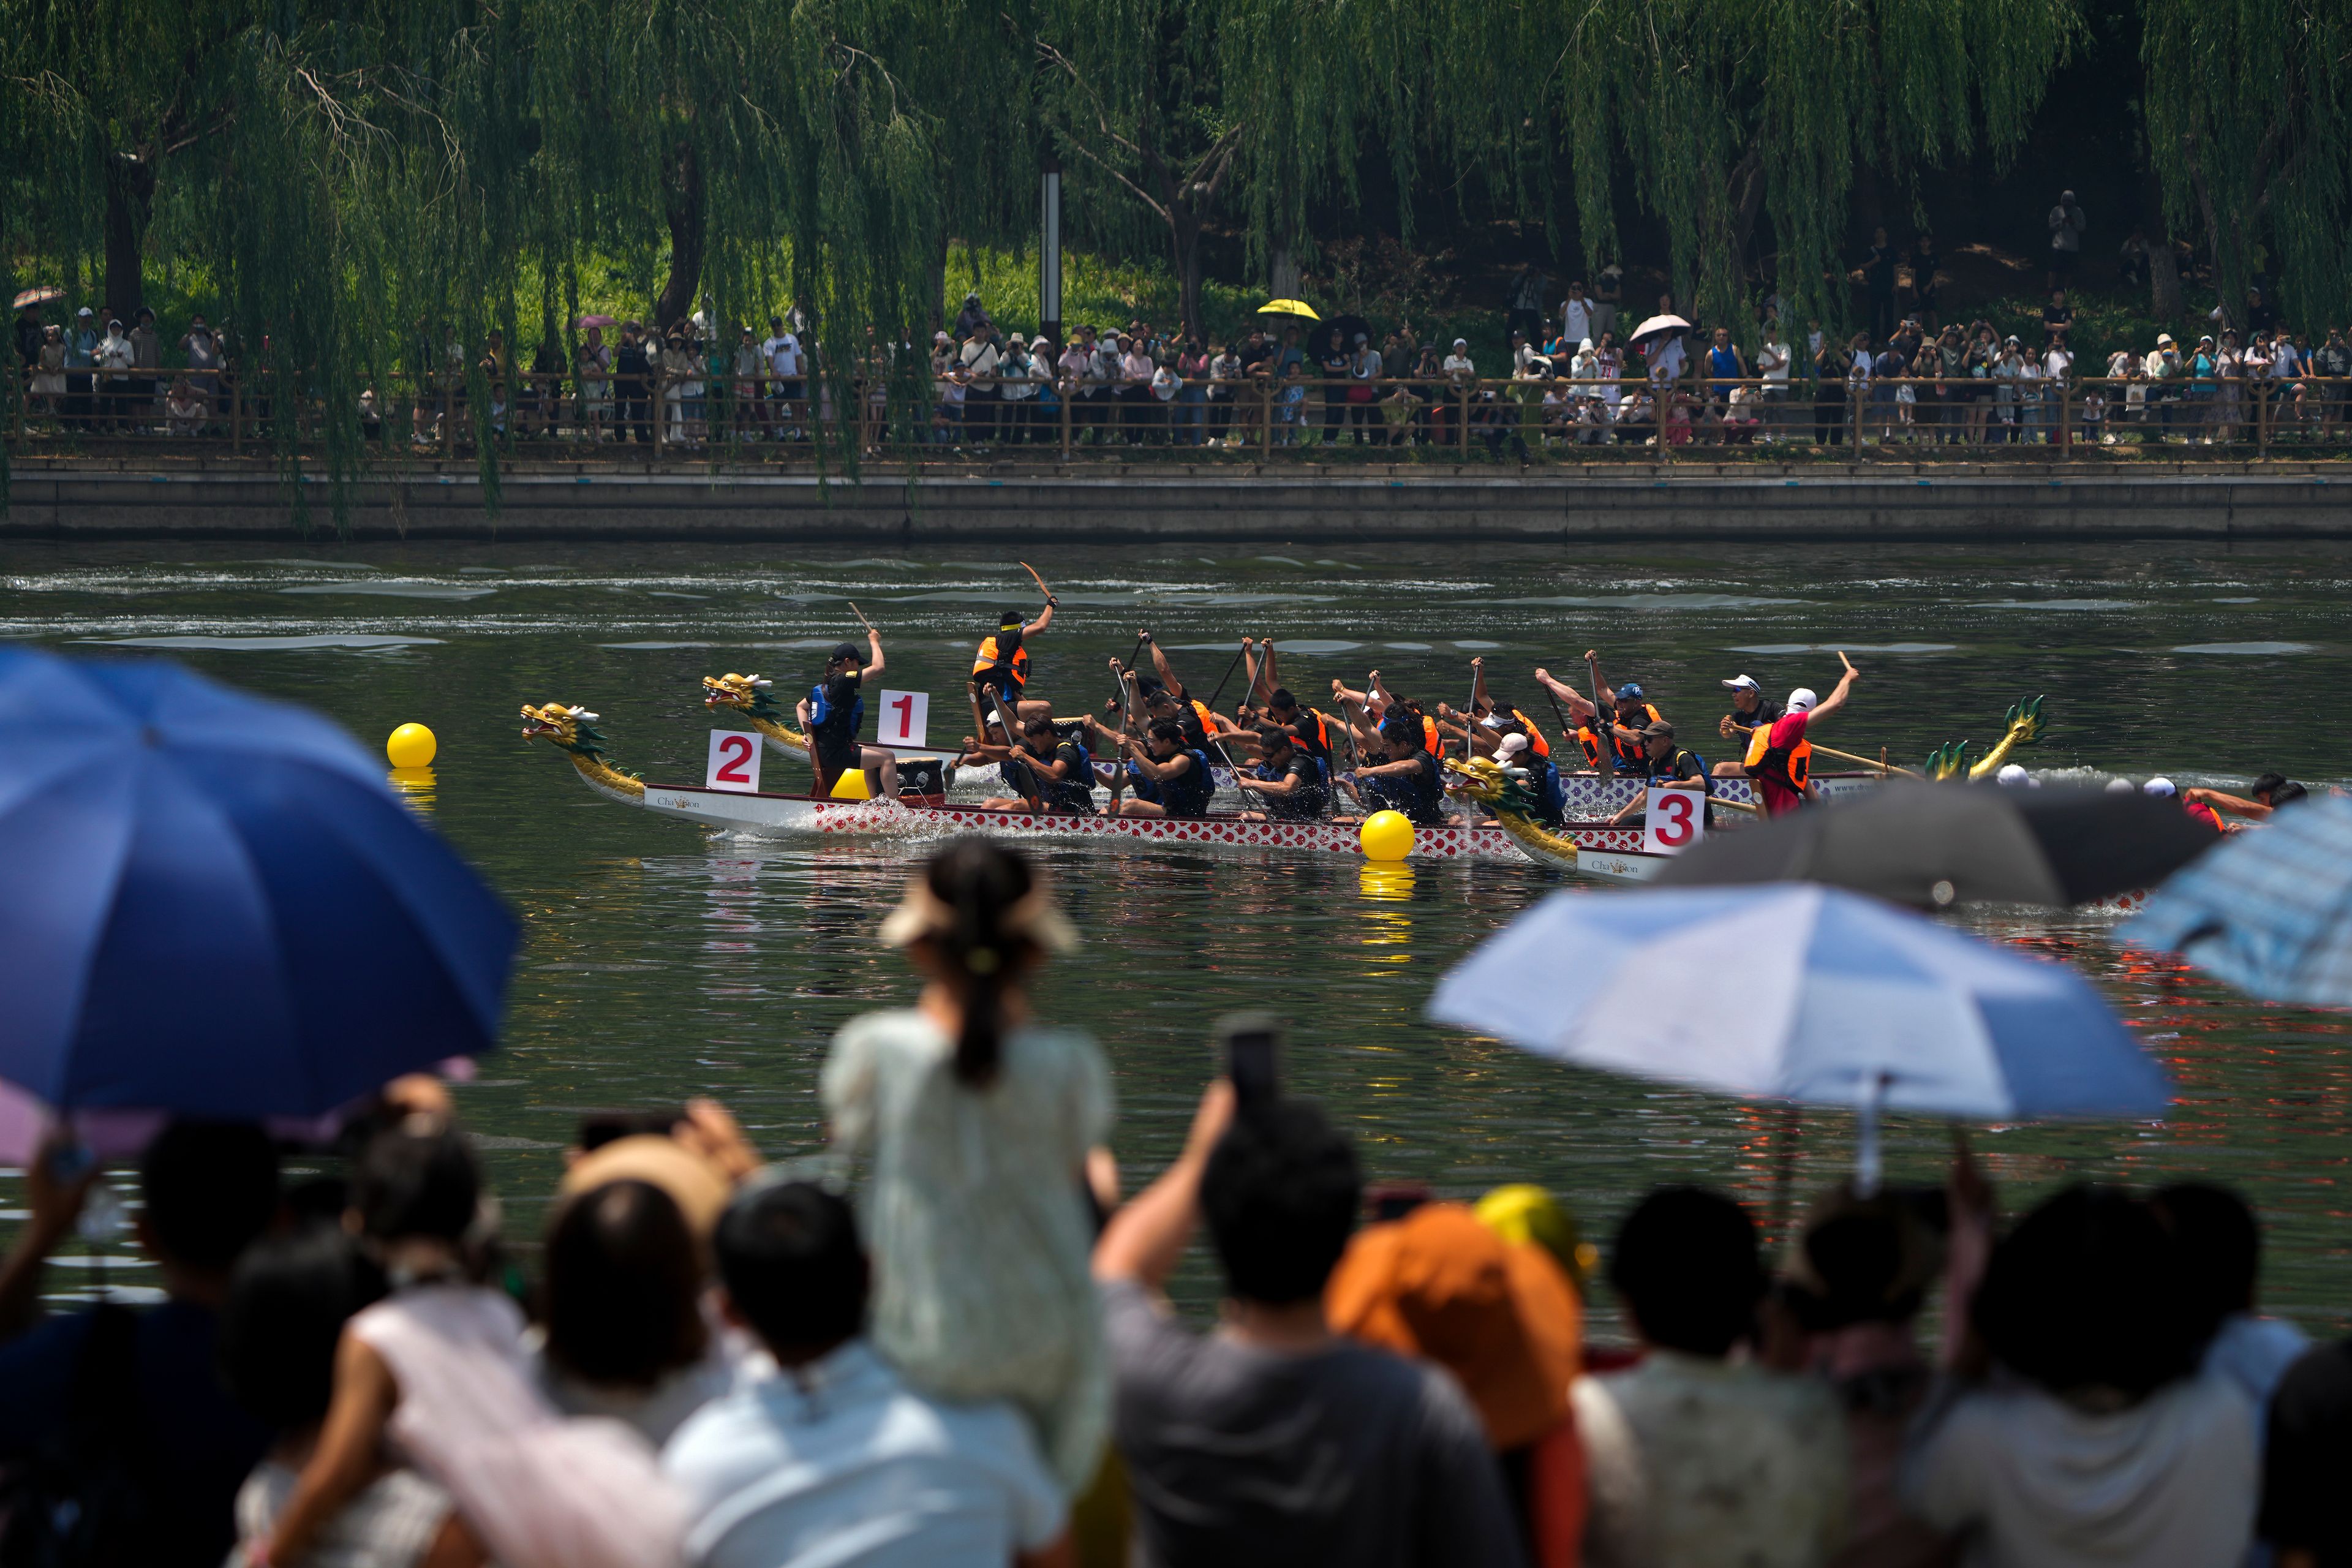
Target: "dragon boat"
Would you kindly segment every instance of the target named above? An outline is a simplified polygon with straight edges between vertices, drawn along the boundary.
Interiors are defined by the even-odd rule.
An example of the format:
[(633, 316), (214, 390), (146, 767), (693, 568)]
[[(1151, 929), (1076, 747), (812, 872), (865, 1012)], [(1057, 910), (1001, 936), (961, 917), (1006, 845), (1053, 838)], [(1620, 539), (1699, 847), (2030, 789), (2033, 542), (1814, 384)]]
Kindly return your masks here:
[[(1223, 847), (1360, 855), (1357, 826), (1333, 821), (1253, 821), (1218, 811), (1195, 819), (1046, 813), (953, 803), (922, 784), (904, 789), (900, 801), (835, 801), (802, 794), (713, 790), (698, 784), (649, 783), (614, 765), (595, 712), (551, 701), (520, 708), (524, 739), (543, 740), (561, 751), (588, 787), (615, 802), (736, 834), (783, 837), (809, 835), (915, 837), (979, 832), (1029, 837), (1100, 840), (1108, 845)], [(1646, 788), (1641, 781), (1601, 774), (1563, 775), (1565, 822), (1549, 828), (1538, 822), (1518, 778), (1486, 759), (1449, 763), (1449, 794), (1485, 805), (1492, 819), (1416, 826), (1412, 856), (1417, 858), (1529, 861), (1612, 879), (1646, 879), (1664, 858), (1643, 853), (1644, 830), (1609, 820)], [(802, 737), (782, 724), (759, 678), (732, 676), (706, 681), (708, 706), (733, 710), (780, 749)], [(1996, 769), (2014, 746), (2038, 737), (2039, 719), (2011, 710), (2011, 732), (1991, 755), (1967, 772), (1973, 777)], [(1830, 797), (1874, 786), (1886, 775), (1874, 771), (1814, 775), (1815, 788)], [(1748, 780), (1712, 780), (1710, 795), (1719, 807), (1754, 805)], [(1947, 767), (1959, 772), (1960, 752), (1948, 747)]]
[[(1111, 844), (1225, 847), (1360, 855), (1358, 826), (1332, 821), (1247, 821), (1230, 812), (1192, 819), (1054, 814), (948, 803), (937, 795), (906, 795), (898, 801), (836, 801), (799, 794), (711, 790), (697, 784), (650, 783), (615, 767), (595, 712), (554, 701), (521, 708), (524, 738), (545, 741), (562, 752), (587, 786), (612, 801), (723, 830), (757, 837), (791, 837), (807, 834), (881, 837), (983, 832), (1031, 837), (1100, 840)], [(1643, 830), (1612, 825), (1605, 818), (1639, 793), (1635, 781), (1577, 774), (1563, 781), (1578, 819), (1524, 842), (1501, 820), (1418, 826), (1412, 855), (1426, 859), (1542, 860), (1573, 868), (1573, 854), (1532, 855), (1528, 845), (1549, 839), (1615, 852), (1639, 851)], [(1747, 798), (1746, 781), (1718, 780), (1718, 799)], [(1868, 776), (1821, 780), (1825, 790), (1868, 787)]]

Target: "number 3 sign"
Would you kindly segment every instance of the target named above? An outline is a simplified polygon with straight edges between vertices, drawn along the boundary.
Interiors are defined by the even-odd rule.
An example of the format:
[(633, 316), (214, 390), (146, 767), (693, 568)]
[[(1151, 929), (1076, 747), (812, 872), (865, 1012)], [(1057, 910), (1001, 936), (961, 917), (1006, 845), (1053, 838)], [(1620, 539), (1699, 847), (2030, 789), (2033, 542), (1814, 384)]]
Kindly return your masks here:
[(710, 732), (705, 787), (709, 790), (742, 793), (758, 793), (762, 742), (758, 734), (722, 731)]
[(1653, 785), (1648, 789), (1643, 848), (1649, 854), (1676, 854), (1705, 837), (1704, 797), (1696, 790)]

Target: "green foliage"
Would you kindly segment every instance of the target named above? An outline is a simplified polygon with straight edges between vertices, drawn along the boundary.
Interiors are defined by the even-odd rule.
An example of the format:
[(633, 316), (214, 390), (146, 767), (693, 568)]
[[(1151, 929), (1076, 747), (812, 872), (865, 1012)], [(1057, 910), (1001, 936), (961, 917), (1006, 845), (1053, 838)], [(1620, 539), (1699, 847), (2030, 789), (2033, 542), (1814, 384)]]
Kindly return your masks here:
[(2341, 320), (2352, 308), (2352, 11), (2339, 0), (2142, 0), (2149, 146), (2174, 233), (2200, 233), (2211, 250), (2222, 297), (2233, 309), (2252, 274), (2266, 263), (2294, 279), (2297, 310), (2312, 320)]

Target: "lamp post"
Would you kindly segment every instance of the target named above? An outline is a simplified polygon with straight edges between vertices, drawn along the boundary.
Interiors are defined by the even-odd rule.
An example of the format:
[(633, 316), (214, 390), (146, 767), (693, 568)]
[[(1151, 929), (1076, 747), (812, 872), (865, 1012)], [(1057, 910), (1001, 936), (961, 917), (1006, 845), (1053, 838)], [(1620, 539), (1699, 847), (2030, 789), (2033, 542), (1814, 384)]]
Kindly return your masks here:
[(1057, 353), (1063, 343), (1061, 219), (1061, 167), (1056, 154), (1049, 148), (1044, 154), (1041, 177), (1041, 213), (1042, 229), (1039, 262), (1040, 335), (1054, 344)]

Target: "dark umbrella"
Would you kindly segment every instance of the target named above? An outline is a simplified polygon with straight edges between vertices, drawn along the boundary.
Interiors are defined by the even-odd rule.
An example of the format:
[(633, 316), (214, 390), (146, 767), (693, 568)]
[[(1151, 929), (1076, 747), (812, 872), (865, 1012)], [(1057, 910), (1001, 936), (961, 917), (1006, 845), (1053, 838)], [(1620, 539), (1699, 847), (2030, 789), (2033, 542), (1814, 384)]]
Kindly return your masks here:
[(500, 900), (386, 785), (382, 763), (320, 716), (248, 696), (163, 661), (79, 662), (18, 648), (0, 653), (0, 1077), (58, 1110), (133, 1109), (238, 1119), (321, 1114), (406, 1072), (493, 1048), (518, 928)]
[(1328, 331), (1331, 327), (1339, 330), (1343, 348), (1352, 354), (1356, 347), (1356, 338), (1360, 333), (1365, 336), (1370, 346), (1378, 347), (1379, 339), (1365, 318), (1354, 312), (1346, 312), (1331, 318), (1328, 327), (1318, 330), (1327, 334), (1322, 341), (1328, 341)]
[(1868, 893), (1899, 903), (1929, 908), (1958, 902), (2014, 902), (2063, 906), (2152, 887), (2214, 845), (2217, 837), (2171, 801), (2079, 788), (2021, 790), (1996, 786), (1890, 783), (1858, 800), (1807, 808), (1756, 827), (1712, 837), (1664, 868), (1654, 882), (1664, 887), (1807, 880)]

